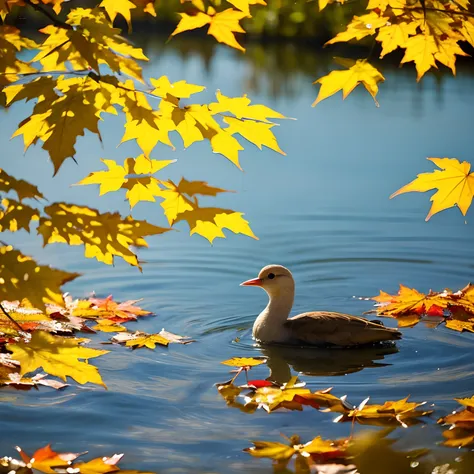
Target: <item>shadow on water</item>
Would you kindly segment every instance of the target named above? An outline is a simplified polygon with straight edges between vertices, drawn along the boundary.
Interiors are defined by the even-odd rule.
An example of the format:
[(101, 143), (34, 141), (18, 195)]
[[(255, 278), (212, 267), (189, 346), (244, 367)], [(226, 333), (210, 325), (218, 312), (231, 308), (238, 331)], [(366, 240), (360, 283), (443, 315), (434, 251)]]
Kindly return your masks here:
[(387, 356), (398, 353), (398, 349), (395, 344), (392, 345), (366, 347), (350, 350), (326, 348), (313, 348), (278, 345), (268, 346), (261, 346), (261, 352), (267, 359), (267, 365), (270, 371), (269, 379), (281, 383), (287, 382), (295, 372), (311, 376), (341, 376), (358, 372), (366, 368), (382, 368), (392, 364), (382, 362)]

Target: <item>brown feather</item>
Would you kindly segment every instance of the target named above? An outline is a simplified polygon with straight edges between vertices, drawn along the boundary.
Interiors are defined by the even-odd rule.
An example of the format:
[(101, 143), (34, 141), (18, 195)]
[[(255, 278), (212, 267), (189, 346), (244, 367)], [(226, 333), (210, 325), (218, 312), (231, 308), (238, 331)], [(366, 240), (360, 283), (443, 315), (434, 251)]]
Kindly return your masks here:
[(373, 322), (361, 317), (336, 312), (322, 311), (303, 313), (291, 318), (283, 325), (291, 331), (292, 339), (302, 343), (319, 345), (324, 344), (328, 344), (340, 346), (351, 346), (369, 344), (384, 341), (401, 339), (401, 334), (398, 330), (385, 327), (378, 322)]

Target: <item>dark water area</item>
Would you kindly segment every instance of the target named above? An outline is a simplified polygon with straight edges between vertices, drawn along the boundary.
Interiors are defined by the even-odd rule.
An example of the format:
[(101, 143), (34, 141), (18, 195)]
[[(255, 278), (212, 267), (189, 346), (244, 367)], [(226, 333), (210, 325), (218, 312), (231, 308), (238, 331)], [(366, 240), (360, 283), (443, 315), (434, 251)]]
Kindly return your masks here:
[[(150, 60), (144, 71), (148, 77), (168, 76), (173, 82), (182, 79), (207, 87), (197, 100), (211, 101), (217, 88), (229, 97), (248, 93), (255, 103), (262, 103), (297, 121), (282, 121), (275, 134), (287, 157), (247, 144), (241, 155), (242, 173), (202, 142), (174, 151), (158, 146), (154, 158), (179, 160), (168, 169), (172, 179), (207, 180), (209, 184), (237, 191), (217, 198), (216, 205), (244, 212), (259, 240), (232, 235), (211, 245), (202, 238), (188, 235), (187, 228), (149, 239), (150, 248), (140, 250), (139, 257), (147, 262), (142, 273), (118, 261), (114, 268), (83, 258), (81, 249), (52, 244), (43, 250), (34, 233), (1, 237), (44, 263), (85, 274), (65, 287), (76, 297), (113, 295), (116, 300), (144, 298), (142, 306), (156, 314), (128, 327), (154, 333), (162, 328), (197, 339), (195, 344), (129, 352), (125, 347), (107, 346), (111, 353), (95, 361), (109, 389), (73, 385), (58, 393), (47, 388), (26, 392), (3, 388), (0, 392), (0, 454), (13, 454), (11, 446), (20, 445), (29, 452), (51, 441), (57, 451), (87, 451), (96, 456), (125, 452), (123, 467), (165, 473), (207, 473), (272, 472), (270, 461), (254, 459), (242, 451), (253, 439), (279, 440), (279, 434), (298, 434), (306, 441), (319, 434), (326, 438), (349, 437), (351, 423), (333, 424), (334, 415), (307, 408), (302, 412), (246, 413), (227, 406), (213, 384), (229, 379), (228, 369), (219, 362), (233, 356), (268, 356), (268, 363), (252, 370), (252, 378), (299, 376), (313, 390), (334, 387), (332, 392), (356, 405), (370, 395), (372, 404), (411, 396), (414, 401), (424, 401), (437, 412), (423, 423), (406, 429), (398, 427), (389, 436), (399, 440), (392, 446), (377, 449), (358, 467), (363, 474), (473, 472), (470, 452), (441, 447), (442, 429), (435, 421), (458, 407), (453, 398), (474, 395), (473, 335), (424, 324), (404, 329), (396, 348), (348, 350), (261, 349), (249, 335), (253, 320), (266, 303), (266, 295), (257, 289), (238, 287), (241, 281), (254, 277), (262, 266), (275, 262), (290, 267), (296, 279), (297, 291), (293, 313), (323, 309), (359, 314), (372, 309), (372, 302), (362, 299), (383, 290), (395, 293), (400, 283), (422, 291), (463, 288), (474, 276), (474, 242), (471, 210), (465, 218), (455, 209), (434, 216), (429, 222), (424, 222), (429, 206), (429, 195), (408, 194), (389, 201), (388, 196), (419, 173), (434, 169), (425, 157), (451, 157), (472, 161), (472, 140), (474, 76), (471, 69), (461, 67), (457, 77), (428, 75), (417, 85), (412, 66), (382, 70), (387, 80), (380, 88), (378, 109), (366, 91), (358, 87), (344, 102), (339, 95), (310, 108), (318, 92), (312, 82), (328, 70), (330, 58), (302, 48), (254, 46), (244, 55), (205, 42), (172, 40), (179, 46), (165, 47), (163, 38), (143, 38), (143, 46)], [(123, 118), (109, 116), (100, 126), (103, 144), (90, 134), (78, 140), (76, 163), (68, 159), (55, 179), (45, 151), (32, 147), (24, 157), (21, 139), (8, 140), (30, 108), (26, 103), (1, 112), (1, 165), (7, 172), (37, 184), (50, 201), (62, 200), (128, 214), (128, 204), (120, 192), (100, 197), (93, 187), (70, 186), (101, 166), (99, 157), (119, 161), (140, 153), (132, 141), (117, 147), (123, 132)], [(167, 225), (159, 203), (139, 203), (133, 217)], [(432, 451), (414, 464), (396, 452), (425, 447)], [(101, 348), (107, 334), (93, 335), (92, 346)], [(371, 427), (354, 426), (355, 433)]]

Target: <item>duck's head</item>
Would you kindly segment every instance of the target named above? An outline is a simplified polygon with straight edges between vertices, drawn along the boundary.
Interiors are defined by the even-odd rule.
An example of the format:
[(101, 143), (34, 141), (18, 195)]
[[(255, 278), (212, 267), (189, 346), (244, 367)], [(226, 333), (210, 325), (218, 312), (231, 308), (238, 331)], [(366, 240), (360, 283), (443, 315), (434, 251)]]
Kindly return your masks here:
[(294, 282), (292, 274), (286, 267), (280, 265), (273, 264), (263, 267), (260, 271), (257, 278), (252, 279), (242, 282), (239, 286), (257, 286), (262, 288), (270, 295), (276, 295), (282, 291), (294, 290)]

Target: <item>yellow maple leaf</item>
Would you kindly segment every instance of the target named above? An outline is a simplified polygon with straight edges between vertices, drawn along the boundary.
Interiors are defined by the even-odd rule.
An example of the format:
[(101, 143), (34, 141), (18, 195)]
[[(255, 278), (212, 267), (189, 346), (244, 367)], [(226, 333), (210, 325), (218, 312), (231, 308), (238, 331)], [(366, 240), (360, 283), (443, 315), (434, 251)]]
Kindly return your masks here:
[(118, 213), (100, 213), (95, 209), (64, 203), (55, 203), (44, 208), (44, 212), (50, 217), (40, 217), (40, 224), (37, 232), (43, 236), (44, 245), (55, 243), (66, 243), (70, 245), (84, 245), (86, 258), (94, 258), (111, 266), (114, 262), (114, 257), (121, 257), (128, 263), (141, 269), (137, 255), (131, 250), (131, 246), (147, 246), (144, 236), (161, 234), (170, 230), (150, 224), (146, 221), (135, 220), (129, 216), (123, 219)]
[(189, 182), (183, 178), (178, 186), (171, 181), (161, 183), (168, 189), (162, 191), (160, 195), (163, 199), (161, 206), (164, 208), (166, 217), (171, 225), (177, 222), (186, 221), (190, 228), (190, 235), (198, 234), (204, 237), (212, 243), (215, 238), (226, 238), (223, 229), (228, 229), (235, 233), (240, 233), (256, 239), (247, 221), (242, 218), (243, 214), (230, 210), (218, 208), (204, 207), (200, 207), (196, 195), (214, 196), (218, 193), (227, 191), (209, 186), (203, 182)]
[(37, 187), (26, 181), (21, 179), (17, 179), (0, 168), (0, 191), (7, 193), (13, 191), (18, 195), (18, 199), (21, 201), (28, 198), (37, 199), (39, 198), (44, 199), (43, 194), (39, 191)]
[[(34, 49), (38, 46), (35, 42), (22, 36), (19, 30), (11, 26), (0, 26), (0, 87), (12, 83), (19, 79), (19, 75), (37, 72), (37, 69), (25, 62), (17, 58), (17, 52), (26, 49)], [(0, 7), (0, 13), (2, 11)]]
[(177, 186), (172, 180), (161, 183), (167, 188), (160, 193), (160, 197), (164, 199), (161, 205), (164, 208), (166, 216), (171, 226), (174, 223), (178, 215), (188, 210), (192, 210), (197, 201), (196, 198), (197, 195), (211, 196), (215, 196), (219, 193), (227, 192), (226, 190), (210, 186), (206, 182), (200, 181), (188, 181), (183, 177)]
[(109, 192), (118, 191), (126, 181), (125, 175), (126, 177), (127, 172), (124, 167), (119, 165), (114, 160), (100, 159), (107, 166), (108, 170), (106, 171), (99, 171), (90, 173), (89, 175), (77, 183), (75, 184), (79, 185), (100, 184), (100, 189), (99, 193), (101, 196)]
[(14, 200), (4, 199), (0, 202), (4, 209), (0, 211), (0, 232), (7, 230), (14, 232), (23, 229), (29, 232), (30, 230), (29, 226), (31, 222), (39, 220), (39, 213), (38, 209), (33, 208)]
[(416, 422), (417, 418), (431, 414), (432, 410), (419, 409), (427, 402), (409, 402), (408, 397), (395, 401), (386, 401), (383, 405), (373, 404), (375, 405), (363, 404), (363, 407), (351, 409), (337, 418), (337, 421), (357, 421), (366, 424), (382, 425), (387, 424), (389, 425), (394, 422), (400, 423), (404, 428), (410, 423)]
[(367, 36), (376, 35), (377, 29), (387, 25), (389, 18), (378, 14), (374, 11), (362, 16), (354, 16), (352, 20), (348, 25), (345, 31), (338, 34), (326, 43), (326, 45), (333, 44), (339, 42), (347, 42), (354, 39), (359, 40)]
[(154, 111), (150, 105), (144, 93), (136, 90), (132, 81), (127, 81), (122, 88), (123, 111), (126, 117), (125, 132), (120, 143), (134, 139), (145, 155), (149, 157), (154, 147), (160, 142), (165, 144), (175, 149), (169, 138), (169, 132), (175, 129), (174, 123), (167, 120), (163, 120), (158, 111)]
[(230, 366), (235, 367), (244, 367), (248, 366), (251, 367), (260, 365), (265, 363), (267, 359), (263, 358), (241, 357), (233, 357), (233, 358), (222, 361), (221, 364)]
[(389, 197), (392, 198), (406, 192), (425, 192), (434, 189), (438, 190), (430, 199), (432, 206), (426, 218), (427, 221), (435, 214), (451, 207), (457, 206), (463, 215), (466, 215), (472, 201), (474, 194), (474, 173), (470, 173), (471, 165), (467, 162), (460, 162), (454, 158), (427, 158), (441, 169), (428, 173), (423, 173), (418, 175), (416, 179), (401, 188)]
[(103, 0), (98, 6), (105, 9), (110, 18), (113, 23), (118, 13), (119, 14), (124, 17), (127, 22), (128, 26), (130, 32), (132, 28), (131, 21), (131, 10), (136, 8), (135, 4), (128, 0)]
[(382, 315), (395, 316), (417, 313), (419, 315), (430, 312), (433, 307), (441, 309), (446, 309), (451, 300), (438, 293), (431, 293), (427, 295), (419, 292), (415, 289), (409, 288), (401, 284), (397, 295), (390, 295), (381, 291), (379, 296), (371, 298), (375, 301), (382, 303), (377, 309), (377, 313)]
[(224, 130), (230, 134), (238, 133), (239, 134), (255, 145), (260, 149), (265, 146), (283, 155), (286, 155), (280, 148), (274, 135), (270, 129), (277, 124), (258, 122), (251, 120), (241, 120), (231, 117), (225, 117), (224, 121), (230, 126)]
[(21, 300), (26, 297), (34, 307), (44, 309), (44, 302), (51, 302), (62, 303), (62, 296), (61, 285), (73, 280), (81, 275), (77, 273), (72, 273), (37, 264), (31, 257), (25, 255), (9, 246), (0, 246), (0, 301), (5, 300)]
[(285, 119), (286, 117), (280, 113), (266, 106), (258, 104), (251, 105), (251, 100), (245, 95), (241, 97), (235, 97), (231, 98), (224, 95), (218, 90), (216, 93), (217, 103), (215, 102), (209, 104), (209, 109), (212, 114), (221, 114), (226, 112), (230, 112), (238, 119), (246, 118), (269, 123), (269, 118), (274, 118)]
[(380, 28), (376, 40), (382, 43), (382, 50), (380, 56), (381, 58), (393, 51), (399, 47), (406, 48), (409, 36), (416, 35), (417, 24), (413, 22), (408, 23), (404, 21), (397, 23), (392, 23), (382, 28)]
[(122, 166), (111, 160), (102, 159), (101, 161), (107, 166), (108, 170), (93, 172), (76, 184), (81, 185), (100, 184), (100, 196), (109, 192), (117, 191), (122, 188), (127, 190), (126, 196), (132, 209), (139, 201), (148, 201), (155, 202), (155, 196), (160, 195), (159, 181), (151, 175), (157, 172), (177, 160), (157, 160), (146, 158), (145, 155), (140, 155), (136, 158), (127, 158)]
[(93, 9), (75, 8), (68, 13), (66, 22), (71, 28), (58, 27), (50, 24), (40, 31), (48, 36), (40, 47), (40, 52), (33, 58), (31, 62), (40, 61), (43, 66), (43, 71), (67, 71), (66, 63), (74, 69), (85, 69), (89, 67), (99, 74), (99, 64), (106, 64), (113, 72), (122, 72), (138, 80), (143, 82), (141, 68), (135, 60), (147, 61), (148, 59), (140, 48), (135, 48), (120, 35), (120, 30), (113, 27), (103, 11), (98, 8)]
[[(91, 383), (97, 384), (105, 386), (97, 368), (87, 362), (88, 360), (108, 353), (109, 351), (87, 348), (80, 345), (82, 340), (74, 338), (69, 338), (53, 335), (43, 331), (33, 331), (30, 342), (20, 342), (13, 344), (7, 344), (7, 349), (12, 352), (12, 357), (20, 362), (21, 366), (20, 373), (23, 375), (34, 371), (41, 368), (50, 375), (57, 376), (66, 381), (67, 377), (70, 377), (80, 384)], [(86, 362), (78, 360), (83, 358)]]
[(227, 0), (227, 2), (231, 4), (239, 10), (243, 12), (249, 17), (251, 17), (250, 12), (250, 8), (249, 10), (250, 5), (267, 5), (267, 3), (263, 0)]
[(240, 26), (239, 21), (247, 16), (245, 13), (237, 11), (233, 9), (228, 9), (212, 16), (209, 28), (208, 33), (216, 38), (218, 42), (226, 44), (245, 53), (245, 49), (237, 41), (235, 37), (235, 33), (245, 33), (245, 30)]
[(417, 73), (417, 80), (418, 82), (431, 67), (436, 67), (435, 54), (438, 53), (438, 48), (434, 37), (426, 32), (425, 33), (410, 37), (407, 41), (405, 54), (401, 61), (401, 64), (412, 61), (415, 62)]
[(151, 91), (152, 94), (162, 98), (166, 98), (169, 95), (178, 99), (183, 98), (188, 98), (192, 95), (200, 92), (206, 89), (204, 88), (206, 87), (187, 83), (185, 80), (183, 80), (173, 83), (170, 82), (168, 76), (162, 76), (158, 79), (150, 78), (150, 83), (154, 86), (154, 90)]
[(171, 36), (190, 30), (202, 27), (209, 24), (208, 34), (213, 36), (220, 42), (242, 51), (245, 52), (245, 49), (237, 41), (235, 37), (235, 33), (245, 33), (245, 30), (240, 26), (239, 21), (247, 16), (246, 13), (230, 8), (216, 14), (214, 9), (210, 7), (207, 13), (200, 12), (192, 16), (185, 13), (181, 13), (181, 19), (175, 30), (172, 32)]
[(322, 84), (321, 85), (318, 95), (312, 106), (316, 105), (323, 100), (341, 90), (343, 91), (343, 100), (350, 94), (357, 85), (363, 84), (372, 97), (378, 107), (376, 96), (378, 92), (378, 83), (385, 80), (384, 76), (374, 67), (365, 60), (357, 60), (355, 63), (351, 60), (344, 59), (349, 69), (344, 71), (333, 71), (314, 82)]
[(147, 335), (140, 336), (126, 341), (126, 346), (134, 349), (139, 348), (146, 347), (152, 350), (155, 349), (157, 343), (158, 344), (164, 346), (169, 346), (169, 341), (165, 338), (158, 334), (145, 334)]
[(259, 441), (252, 441), (254, 446), (249, 448), (244, 449), (244, 451), (255, 457), (264, 458), (270, 458), (281, 463), (286, 463), (294, 456), (296, 456), (298, 465), (302, 472), (307, 472), (314, 461), (312, 457), (316, 458), (319, 454), (323, 460), (334, 458), (339, 458), (344, 456), (344, 451), (348, 444), (348, 440), (325, 440), (318, 436), (303, 445), (298, 435), (293, 435), (289, 439), (289, 444), (284, 444), (279, 442)]

